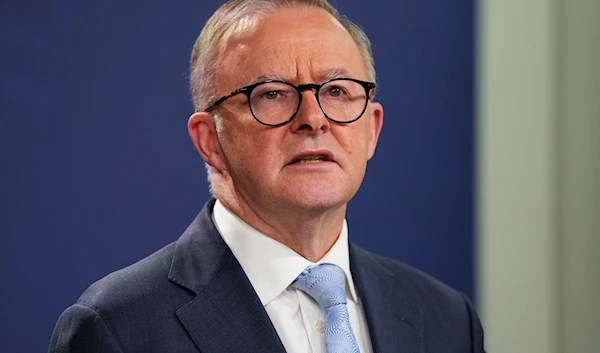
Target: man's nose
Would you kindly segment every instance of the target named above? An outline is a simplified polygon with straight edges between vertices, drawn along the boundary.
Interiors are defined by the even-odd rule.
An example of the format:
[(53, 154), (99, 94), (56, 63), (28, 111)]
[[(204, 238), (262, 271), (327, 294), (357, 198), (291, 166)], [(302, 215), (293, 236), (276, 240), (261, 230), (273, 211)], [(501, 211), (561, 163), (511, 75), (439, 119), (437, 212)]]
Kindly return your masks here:
[(291, 123), (292, 132), (305, 132), (309, 133), (326, 132), (330, 129), (330, 122), (323, 113), (316, 96), (315, 90), (311, 89), (302, 92), (301, 101), (298, 111)]

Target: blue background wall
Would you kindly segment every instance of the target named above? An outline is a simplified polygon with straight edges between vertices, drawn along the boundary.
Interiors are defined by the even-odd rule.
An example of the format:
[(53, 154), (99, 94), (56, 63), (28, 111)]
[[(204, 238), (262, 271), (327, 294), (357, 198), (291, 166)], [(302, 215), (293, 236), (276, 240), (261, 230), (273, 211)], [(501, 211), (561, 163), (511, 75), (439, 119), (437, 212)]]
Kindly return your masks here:
[[(177, 238), (209, 197), (203, 165), (187, 136), (186, 121), (192, 110), (187, 84), (189, 54), (198, 32), (221, 1), (131, 2), (85, 2), (59, 0), (30, 2), (4, 2), (0, 5), (1, 27), (0, 223), (1, 245), (0, 338), (4, 352), (45, 352), (56, 318), (97, 278), (132, 263)], [(373, 0), (337, 0), (339, 10), (362, 26), (372, 40), (379, 82), (377, 98), (385, 107), (384, 129), (361, 190), (349, 206), (348, 217), (351, 239), (364, 247), (415, 265), (471, 296), (473, 292), (473, 52), (474, 0), (425, 2)]]

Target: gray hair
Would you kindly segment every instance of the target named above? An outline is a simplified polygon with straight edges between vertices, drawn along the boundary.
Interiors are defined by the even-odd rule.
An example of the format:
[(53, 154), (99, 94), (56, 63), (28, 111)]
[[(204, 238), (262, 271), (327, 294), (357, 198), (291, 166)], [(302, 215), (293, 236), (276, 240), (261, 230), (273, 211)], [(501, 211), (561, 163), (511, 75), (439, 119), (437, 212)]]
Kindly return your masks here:
[[(217, 89), (215, 82), (217, 67), (219, 44), (234, 35), (243, 33), (253, 28), (261, 18), (279, 9), (297, 6), (312, 6), (323, 9), (339, 21), (349, 33), (357, 45), (365, 63), (368, 79), (375, 82), (376, 77), (370, 41), (362, 29), (357, 25), (345, 17), (341, 16), (335, 8), (326, 0), (230, 0), (218, 9), (207, 22), (195, 43), (190, 60), (190, 85), (195, 111), (203, 111), (216, 99)], [(219, 128), (219, 119), (215, 116)]]

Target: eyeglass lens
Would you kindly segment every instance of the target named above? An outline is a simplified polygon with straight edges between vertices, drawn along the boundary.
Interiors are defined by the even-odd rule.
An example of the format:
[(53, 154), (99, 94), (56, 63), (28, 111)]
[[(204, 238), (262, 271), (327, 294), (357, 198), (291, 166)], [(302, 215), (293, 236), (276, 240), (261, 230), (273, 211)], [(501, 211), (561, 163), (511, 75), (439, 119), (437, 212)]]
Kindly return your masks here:
[[(290, 119), (298, 107), (299, 97), (298, 91), (290, 84), (279, 82), (266, 82), (255, 87), (250, 96), (249, 103), (255, 117), (262, 122), (268, 124), (277, 124), (282, 123)], [(367, 103), (366, 90), (362, 85), (356, 82), (348, 80), (334, 80), (321, 87), (318, 94), (318, 99), (323, 112), (331, 119), (340, 122), (348, 122), (357, 119), (364, 109)]]

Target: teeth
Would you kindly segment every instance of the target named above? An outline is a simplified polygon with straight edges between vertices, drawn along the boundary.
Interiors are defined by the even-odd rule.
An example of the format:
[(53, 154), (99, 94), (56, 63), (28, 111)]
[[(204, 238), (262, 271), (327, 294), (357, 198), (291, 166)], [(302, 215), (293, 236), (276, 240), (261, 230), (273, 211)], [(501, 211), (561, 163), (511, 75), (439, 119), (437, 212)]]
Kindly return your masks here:
[(324, 161), (324, 158), (320, 157), (304, 157), (306, 158), (301, 158), (297, 160), (297, 163), (315, 163)]

